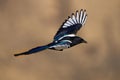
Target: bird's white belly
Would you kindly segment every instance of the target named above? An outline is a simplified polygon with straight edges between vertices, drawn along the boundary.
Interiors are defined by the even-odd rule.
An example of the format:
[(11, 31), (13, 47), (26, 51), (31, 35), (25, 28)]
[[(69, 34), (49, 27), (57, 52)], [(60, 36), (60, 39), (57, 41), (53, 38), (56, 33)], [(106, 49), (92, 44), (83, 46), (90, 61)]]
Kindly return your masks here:
[(57, 50), (66, 49), (70, 47), (69, 45), (55, 45), (50, 48), (55, 48)]

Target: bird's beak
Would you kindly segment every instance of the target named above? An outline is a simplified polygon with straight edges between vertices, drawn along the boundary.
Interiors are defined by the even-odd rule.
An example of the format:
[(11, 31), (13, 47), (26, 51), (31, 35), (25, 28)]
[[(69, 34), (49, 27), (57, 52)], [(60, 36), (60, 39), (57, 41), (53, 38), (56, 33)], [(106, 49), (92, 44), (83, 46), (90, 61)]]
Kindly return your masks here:
[(84, 40), (83, 43), (87, 43), (88, 42)]

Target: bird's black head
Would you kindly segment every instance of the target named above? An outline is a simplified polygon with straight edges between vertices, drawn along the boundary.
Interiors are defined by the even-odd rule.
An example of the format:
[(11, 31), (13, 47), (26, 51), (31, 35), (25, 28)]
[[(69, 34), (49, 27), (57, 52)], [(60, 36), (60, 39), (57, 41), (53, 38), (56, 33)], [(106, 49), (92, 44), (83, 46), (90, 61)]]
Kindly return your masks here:
[(87, 41), (80, 37), (76, 36), (75, 38), (74, 36), (73, 42), (78, 43), (87, 43)]
[(72, 42), (71, 46), (74, 46), (81, 43), (86, 43), (88, 42), (83, 39), (83, 38), (76, 36), (75, 37), (71, 37), (71, 39), (70, 39)]

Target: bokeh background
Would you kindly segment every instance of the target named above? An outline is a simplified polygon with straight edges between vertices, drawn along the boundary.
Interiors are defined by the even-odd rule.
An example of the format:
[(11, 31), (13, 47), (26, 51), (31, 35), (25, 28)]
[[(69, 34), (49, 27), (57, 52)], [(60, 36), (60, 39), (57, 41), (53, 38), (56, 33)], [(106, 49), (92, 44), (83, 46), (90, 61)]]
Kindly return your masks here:
[[(0, 80), (120, 80), (120, 0), (0, 0)], [(48, 43), (52, 41), (54, 35), (64, 20), (70, 15), (77, 10), (83, 9), (82, 8), (87, 10), (88, 16), (87, 22), (83, 28), (78, 32), (78, 36), (83, 37), (89, 44), (84, 44), (78, 45), (72, 48), (65, 50), (62, 52), (50, 50), (46, 50), (32, 55), (26, 56), (14, 57), (13, 54), (23, 52), (37, 46), (43, 45)]]

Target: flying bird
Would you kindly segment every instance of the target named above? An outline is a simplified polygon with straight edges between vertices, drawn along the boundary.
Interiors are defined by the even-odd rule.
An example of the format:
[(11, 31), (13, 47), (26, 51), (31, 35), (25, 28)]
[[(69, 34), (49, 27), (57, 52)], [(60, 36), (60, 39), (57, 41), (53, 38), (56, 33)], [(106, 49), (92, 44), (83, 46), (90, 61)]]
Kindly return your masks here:
[(17, 54), (14, 54), (14, 56), (27, 55), (32, 54), (37, 52), (42, 51), (46, 49), (50, 49), (59, 51), (63, 51), (65, 49), (70, 48), (78, 44), (83, 43), (87, 43), (87, 41), (86, 41), (82, 38), (76, 35), (76, 34), (81, 27), (84, 26), (85, 22), (86, 22), (87, 16), (86, 10), (81, 9), (79, 12), (78, 9), (75, 13), (75, 15), (73, 12), (71, 16), (68, 16), (68, 17), (65, 21), (61, 26), (55, 35), (53, 40), (52, 42), (48, 44), (43, 46), (39, 46), (35, 48), (29, 50), (25, 52)]

